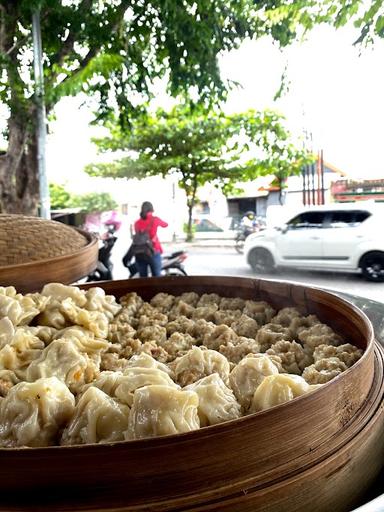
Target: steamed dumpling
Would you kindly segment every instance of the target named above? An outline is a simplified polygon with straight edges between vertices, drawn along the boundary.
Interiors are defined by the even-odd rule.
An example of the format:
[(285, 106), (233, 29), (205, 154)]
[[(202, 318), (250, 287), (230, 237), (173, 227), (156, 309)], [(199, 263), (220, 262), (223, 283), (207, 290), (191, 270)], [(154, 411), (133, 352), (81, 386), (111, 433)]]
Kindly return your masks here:
[(144, 352), (139, 353), (141, 354), (134, 355), (128, 360), (127, 367), (129, 368), (133, 367), (150, 368), (156, 368), (165, 372), (172, 378), (173, 373), (170, 367), (162, 362), (158, 361), (150, 355)]
[(116, 298), (111, 295), (106, 295), (104, 290), (99, 287), (92, 287), (85, 292), (86, 299), (86, 303), (83, 307), (90, 311), (98, 311), (104, 313), (110, 321), (113, 319), (122, 308), (122, 306), (116, 302)]
[(107, 350), (110, 344), (107, 340), (95, 337), (93, 333), (83, 327), (75, 325), (77, 326), (73, 326), (67, 327), (57, 332), (54, 339), (67, 339), (72, 341), (78, 348), (81, 352), (85, 352), (90, 356), (96, 356), (103, 352)]
[(200, 426), (212, 425), (237, 418), (241, 416), (241, 408), (234, 395), (231, 389), (226, 386), (218, 374), (214, 373), (184, 388), (184, 390), (188, 390), (196, 392), (199, 398), (198, 412), (200, 421)]
[(61, 304), (60, 310), (72, 324), (81, 326), (89, 330), (97, 337), (102, 338), (106, 338), (108, 334), (109, 321), (107, 315), (100, 311), (89, 311), (75, 305), (71, 299), (65, 299)]
[(261, 383), (257, 388), (254, 394), (249, 412), (257, 412), (284, 403), (309, 392), (318, 387), (318, 386), (308, 384), (301, 376), (286, 374), (279, 374), (265, 377)]
[(74, 286), (66, 285), (59, 283), (52, 282), (45, 285), (40, 294), (47, 297), (51, 300), (57, 300), (59, 303), (68, 298), (69, 298), (73, 301), (75, 305), (82, 307), (85, 305), (87, 301), (85, 291), (82, 290)]
[(0, 350), (0, 369), (5, 370), (11, 370), (15, 372), (20, 379), (25, 379), (25, 373), (30, 363), (39, 358), (45, 346), (43, 341), (34, 335), (17, 328), (11, 341)]
[(115, 390), (115, 396), (124, 403), (125, 403), (131, 406), (133, 401), (136, 390), (143, 387), (151, 385), (159, 385), (177, 389), (180, 387), (169, 377), (169, 375), (157, 368), (148, 368), (132, 367), (130, 368), (126, 368), (123, 372), (123, 376), (120, 381)]
[(124, 440), (124, 433), (127, 429), (128, 421), (129, 407), (118, 402), (96, 387), (89, 387), (80, 398), (76, 406), (73, 417), (66, 428), (64, 429), (61, 441), (61, 445), (68, 445), (112, 442)]
[(54, 376), (65, 382), (69, 389), (75, 393), (85, 384), (95, 379), (99, 372), (99, 370), (91, 359), (85, 353), (81, 353), (73, 342), (64, 339), (60, 339), (54, 341), (43, 350), (38, 358), (33, 361), (29, 366), (26, 373), (26, 380), (32, 382), (37, 379), (44, 377), (49, 377)]
[(48, 283), (43, 288), (40, 295), (47, 297), (48, 303), (46, 307), (38, 317), (38, 324), (41, 325), (53, 327), (57, 329), (61, 329), (70, 325), (73, 323), (66, 313), (66, 312), (62, 305), (65, 304), (68, 309), (70, 304), (74, 307), (83, 307), (86, 303), (85, 291), (73, 286), (64, 285), (60, 283)]
[(54, 338), (58, 331), (54, 327), (44, 326), (36, 325), (38, 326), (18, 326), (17, 330), (20, 332), (22, 331), (27, 334), (31, 334), (37, 337), (44, 342), (44, 345), (48, 345)]
[(40, 313), (40, 309), (36, 305), (34, 301), (25, 296), (17, 295), (14, 297), (0, 294), (0, 317), (7, 317), (12, 323), (15, 326), (28, 324), (32, 319)]
[(14, 325), (8, 317), (4, 317), (0, 319), (0, 348), (2, 348), (6, 345), (10, 343), (13, 338), (15, 332), (15, 328)]
[(22, 382), (12, 387), (5, 398), (0, 402), (0, 445), (8, 447), (27, 446), (34, 447), (56, 445), (58, 432), (72, 416), (75, 406), (75, 398), (64, 383), (55, 377), (39, 379), (32, 383)]
[(158, 436), (188, 432), (199, 428), (198, 405), (199, 401), (198, 396), (195, 392), (176, 389), (169, 386), (157, 385), (151, 385), (137, 389), (134, 394), (132, 406), (129, 417), (128, 429), (125, 435), (125, 439), (139, 439)]
[(265, 377), (269, 375), (275, 375), (279, 373), (277, 368), (272, 362), (270, 358), (267, 355), (262, 354), (245, 357), (237, 364), (230, 373), (229, 380), (230, 385), (237, 399), (246, 412), (249, 408), (253, 396), (257, 388)]
[(230, 370), (230, 366), (227, 358), (215, 350), (205, 349), (195, 346), (176, 361), (174, 369), (176, 381), (182, 386), (190, 384), (200, 379), (213, 373), (218, 373), (224, 382), (227, 382)]
[(84, 393), (88, 388), (92, 386), (98, 388), (111, 397), (115, 397), (115, 392), (118, 385), (120, 384), (124, 374), (120, 371), (102, 371), (95, 380), (90, 383), (85, 385), (81, 390), (81, 393)]

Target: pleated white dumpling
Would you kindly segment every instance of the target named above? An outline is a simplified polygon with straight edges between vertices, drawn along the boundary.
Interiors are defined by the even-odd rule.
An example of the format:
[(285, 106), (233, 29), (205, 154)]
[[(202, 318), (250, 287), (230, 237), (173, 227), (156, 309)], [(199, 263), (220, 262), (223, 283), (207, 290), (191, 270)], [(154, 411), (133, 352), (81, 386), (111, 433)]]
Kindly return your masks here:
[(80, 393), (84, 393), (88, 388), (92, 386), (98, 388), (111, 397), (115, 397), (115, 392), (118, 385), (120, 384), (123, 377), (123, 373), (119, 371), (102, 371), (95, 380), (88, 384), (84, 385), (80, 392)]
[(59, 431), (72, 416), (75, 406), (75, 398), (64, 383), (55, 377), (40, 379), (33, 383), (21, 382), (10, 389), (7, 395), (0, 403), (0, 445), (8, 447), (27, 446), (33, 447), (53, 445), (57, 444), (57, 436)]
[(77, 404), (72, 418), (62, 434), (61, 445), (68, 445), (113, 442), (124, 440), (124, 432), (126, 431), (128, 423), (129, 407), (118, 402), (96, 387), (91, 386), (82, 394)]
[(128, 361), (127, 366), (128, 368), (135, 367), (157, 368), (165, 372), (172, 377), (173, 371), (165, 364), (157, 360), (150, 355), (144, 352), (139, 353), (141, 354), (136, 354), (131, 357)]
[(248, 356), (241, 360), (233, 369), (230, 374), (229, 379), (230, 386), (239, 402), (245, 411), (247, 411), (251, 403), (254, 394), (257, 388), (265, 377), (269, 375), (275, 375), (279, 373), (277, 368), (268, 356), (263, 354), (258, 355)]
[(99, 373), (99, 369), (86, 353), (81, 353), (75, 344), (69, 340), (61, 339), (52, 341), (41, 353), (40, 356), (31, 363), (27, 369), (26, 374), (26, 380), (32, 382), (39, 378), (54, 376), (65, 382), (71, 391), (75, 393), (79, 391), (83, 385), (90, 382), (96, 378)]
[(198, 412), (200, 421), (200, 426), (214, 425), (226, 421), (238, 418), (241, 414), (241, 408), (234, 395), (231, 389), (226, 386), (218, 374), (215, 373), (203, 378), (196, 382), (182, 389), (196, 392), (199, 398)]
[(11, 341), (2, 348), (0, 350), (0, 369), (13, 370), (21, 380), (25, 380), (25, 374), (30, 363), (40, 356), (45, 346), (43, 341), (36, 336), (21, 329), (17, 328)]
[(180, 433), (192, 431), (199, 428), (198, 405), (199, 401), (198, 396), (195, 392), (176, 389), (169, 386), (157, 385), (151, 385), (137, 389), (134, 394), (132, 406), (129, 417), (128, 429), (124, 437), (129, 440), (146, 438)]
[(265, 377), (261, 383), (257, 388), (254, 394), (249, 412), (257, 412), (283, 403), (305, 394), (319, 387), (318, 385), (310, 385), (300, 376), (292, 374), (278, 374)]
[(22, 325), (26, 325), (35, 317), (40, 313), (40, 309), (36, 305), (34, 301), (24, 296), (18, 295), (12, 297), (0, 294), (0, 317), (7, 317), (11, 321), (14, 326)]
[(9, 343), (10, 343), (13, 337), (15, 332), (15, 328), (14, 325), (8, 317), (4, 317), (0, 319), (0, 348), (2, 348)]
[(31, 334), (37, 337), (42, 341), (43, 341), (45, 346), (49, 344), (55, 337), (58, 331), (58, 330), (52, 327), (36, 325), (37, 326), (18, 326), (16, 331), (20, 332), (22, 331), (27, 334)]
[(83, 307), (87, 301), (86, 296), (86, 292), (76, 287), (77, 286), (66, 285), (59, 283), (52, 282), (45, 285), (41, 292), (42, 295), (50, 298), (50, 300), (56, 300), (60, 302), (68, 298), (69, 298), (78, 306)]
[(90, 356), (96, 356), (103, 352), (107, 350), (110, 345), (107, 340), (95, 337), (94, 333), (83, 327), (76, 325), (74, 326), (67, 327), (57, 332), (54, 339), (67, 339), (73, 341), (80, 351), (86, 353)]
[(104, 312), (98, 311), (89, 311), (86, 309), (79, 307), (70, 299), (66, 299), (61, 302), (60, 310), (67, 319), (74, 325), (82, 326), (92, 332), (97, 337), (102, 338), (106, 338), (108, 334), (109, 321), (107, 316)]
[(122, 306), (116, 302), (116, 298), (111, 295), (106, 295), (104, 290), (99, 287), (92, 287), (85, 292), (86, 299), (86, 303), (83, 307), (90, 311), (99, 311), (105, 314), (108, 318), (111, 321), (117, 314), (122, 308)]
[(136, 390), (145, 386), (156, 385), (166, 386), (172, 388), (178, 389), (179, 387), (170, 377), (167, 373), (157, 368), (150, 368), (133, 367), (125, 369), (118, 385), (116, 386), (115, 393), (116, 398), (130, 406), (131, 406), (134, 398), (134, 394)]

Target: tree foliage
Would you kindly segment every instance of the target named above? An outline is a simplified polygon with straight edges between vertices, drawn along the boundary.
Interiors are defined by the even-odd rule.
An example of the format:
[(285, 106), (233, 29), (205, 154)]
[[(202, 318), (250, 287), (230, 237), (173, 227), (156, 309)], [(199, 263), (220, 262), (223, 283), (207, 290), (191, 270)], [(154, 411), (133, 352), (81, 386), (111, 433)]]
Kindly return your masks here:
[(281, 45), (286, 45), (317, 23), (325, 22), (340, 26), (352, 19), (361, 29), (360, 41), (370, 41), (376, 35), (382, 37), (384, 33), (384, 14), (381, 0), (297, 0), (289, 2), (280, 0), (154, 0), (0, 0), (0, 103), (8, 109), (8, 120), (5, 132), (8, 144), (5, 152), (0, 154), (0, 211), (32, 214), (37, 212), (39, 193), (39, 179), (37, 167), (36, 114), (37, 99), (34, 93), (34, 83), (31, 20), (34, 9), (40, 9), (47, 113), (52, 113), (55, 105), (62, 97), (82, 93), (93, 98), (95, 105), (95, 122), (106, 122), (117, 113), (120, 125), (128, 130), (132, 117), (146, 109), (146, 103), (154, 93), (153, 83), (158, 79), (167, 79), (169, 94), (192, 94), (195, 99), (211, 104), (224, 97), (231, 84), (222, 81), (218, 64), (218, 55), (237, 47), (245, 38), (258, 38), (268, 34)]
[(39, 194), (39, 181), (37, 169), (36, 114), (36, 100), (34, 88), (31, 20), (34, 9), (40, 10), (47, 113), (51, 113), (55, 105), (62, 97), (82, 93), (92, 97), (97, 106), (95, 110), (95, 122), (106, 122), (117, 110), (119, 123), (127, 129), (133, 116), (145, 109), (146, 103), (154, 93), (154, 81), (163, 78), (167, 80), (170, 95), (193, 94), (194, 98), (209, 104), (224, 96), (230, 84), (223, 82), (218, 68), (218, 54), (239, 47), (241, 40), (269, 35), (284, 46), (297, 37), (298, 26), (311, 26), (318, 13), (312, 0), (287, 3), (282, 0), (134, 0), (0, 0), (0, 102), (8, 108), (9, 116), (6, 131), (8, 147), (5, 153), (0, 155), (0, 211), (5, 211), (31, 214), (36, 212)]
[(54, 183), (50, 183), (49, 188), (51, 207), (53, 210), (66, 208), (71, 207), (71, 196), (69, 192), (61, 185)]
[(129, 127), (132, 117), (145, 108), (146, 103), (153, 93), (153, 84), (157, 79), (167, 78), (168, 90), (172, 95), (193, 93), (200, 101), (211, 102), (215, 98), (223, 98), (228, 86), (221, 78), (217, 58), (219, 53), (237, 47), (243, 39), (269, 34), (285, 45), (294, 35), (295, 17), (289, 12), (276, 18), (273, 13), (279, 1), (260, 0), (256, 5), (252, 0), (102, 0), (0, 0), (0, 102), (8, 108), (9, 116), (6, 131), (8, 146), (6, 152), (0, 155), (0, 211), (18, 213), (36, 213), (39, 195), (39, 179), (37, 165), (36, 115), (37, 100), (34, 89), (31, 19), (33, 10), (40, 9), (46, 103), (48, 115), (62, 97), (82, 93), (92, 97), (96, 103), (95, 122), (103, 122), (117, 111), (119, 122), (125, 128)]
[(108, 211), (116, 209), (118, 205), (109, 193), (105, 193), (103, 192), (99, 193), (95, 192), (82, 195), (74, 195), (71, 201), (71, 206), (74, 207), (80, 208), (82, 212), (87, 213), (99, 213)]
[(137, 120), (129, 132), (122, 130), (118, 123), (110, 126), (111, 136), (96, 141), (101, 151), (127, 150), (128, 156), (108, 164), (96, 164), (88, 166), (86, 170), (92, 176), (136, 178), (141, 179), (146, 177), (159, 175), (163, 177), (173, 174), (177, 174), (179, 186), (185, 191), (188, 211), (188, 239), (192, 239), (192, 212), (196, 202), (198, 189), (207, 182), (221, 188), (226, 195), (242, 182), (252, 180), (261, 175), (292, 174), (299, 172), (306, 159), (306, 153), (295, 148), (280, 116), (273, 111), (259, 112), (251, 110), (245, 113), (227, 116), (220, 112), (211, 111), (207, 112), (197, 108), (190, 110), (189, 106), (180, 105), (167, 112), (160, 109), (154, 116), (146, 116)]
[[(384, 6), (382, 0), (306, 0), (304, 1), (295, 2), (295, 9), (301, 11), (300, 22), (306, 30), (312, 29), (314, 25), (320, 23), (327, 23), (339, 28), (345, 25), (349, 22), (353, 22), (356, 28), (360, 29), (360, 34), (354, 44), (362, 43), (367, 44), (373, 43), (375, 39), (384, 37)], [(287, 4), (286, 8), (291, 9)]]
[(64, 186), (54, 183), (50, 183), (49, 186), (51, 201), (51, 205), (53, 210), (57, 209), (76, 208), (85, 213), (96, 213), (108, 211), (116, 209), (118, 205), (109, 193), (98, 193), (98, 192), (79, 195), (75, 195), (68, 192)]

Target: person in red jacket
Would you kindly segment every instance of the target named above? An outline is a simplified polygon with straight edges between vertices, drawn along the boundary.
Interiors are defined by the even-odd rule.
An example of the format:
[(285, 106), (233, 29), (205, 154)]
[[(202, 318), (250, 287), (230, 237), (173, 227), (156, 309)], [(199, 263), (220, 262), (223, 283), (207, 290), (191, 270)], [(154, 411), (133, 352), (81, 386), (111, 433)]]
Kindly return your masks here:
[(157, 231), (158, 227), (166, 228), (169, 224), (153, 214), (154, 210), (152, 203), (148, 201), (142, 203), (140, 214), (140, 218), (134, 223), (134, 228), (135, 232), (142, 231), (147, 231), (152, 241), (154, 252), (151, 262), (143, 261), (136, 258), (136, 261), (140, 277), (148, 277), (148, 266), (150, 267), (152, 276), (161, 276), (162, 260), (162, 254), (163, 250), (157, 235)]

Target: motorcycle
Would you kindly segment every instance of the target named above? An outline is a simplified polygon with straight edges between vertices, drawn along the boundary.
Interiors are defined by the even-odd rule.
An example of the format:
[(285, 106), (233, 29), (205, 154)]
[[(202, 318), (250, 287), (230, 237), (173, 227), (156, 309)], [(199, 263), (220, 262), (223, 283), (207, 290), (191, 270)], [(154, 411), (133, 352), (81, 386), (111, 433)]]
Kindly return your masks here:
[(242, 227), (237, 233), (235, 237), (235, 248), (238, 253), (242, 254), (243, 252), (245, 239), (251, 234), (258, 231), (258, 230), (255, 226), (254, 228)]
[(105, 223), (106, 231), (100, 238), (99, 241), (100, 244), (98, 254), (98, 260), (96, 269), (90, 274), (86, 277), (86, 282), (109, 280), (113, 280), (112, 272), (113, 268), (113, 264), (111, 260), (111, 256), (112, 250), (118, 238), (115, 236), (115, 232), (118, 228), (115, 223), (110, 223), (106, 224)]
[(266, 229), (266, 225), (264, 219), (260, 218), (256, 218), (252, 226), (248, 226), (240, 225), (235, 237), (235, 248), (238, 253), (242, 254), (244, 249), (244, 244), (245, 240), (250, 234), (261, 231), (261, 230)]
[[(188, 275), (184, 267), (184, 262), (187, 258), (187, 254), (185, 250), (180, 250), (167, 255), (163, 255), (162, 260), (162, 265), (161, 274), (165, 276), (179, 276), (181, 275), (186, 276)], [(138, 270), (137, 266), (135, 262), (134, 262), (127, 265), (130, 274), (128, 278), (132, 278), (138, 275)]]

